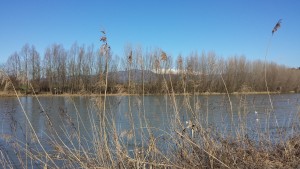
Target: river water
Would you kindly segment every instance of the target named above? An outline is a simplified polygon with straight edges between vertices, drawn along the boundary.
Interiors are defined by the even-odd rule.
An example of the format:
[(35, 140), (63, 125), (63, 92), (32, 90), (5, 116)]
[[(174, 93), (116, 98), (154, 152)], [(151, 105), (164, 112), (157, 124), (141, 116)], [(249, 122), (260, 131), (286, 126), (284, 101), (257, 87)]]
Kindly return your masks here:
[[(105, 112), (108, 127), (114, 126), (119, 134), (130, 131), (133, 125), (136, 130), (143, 128), (152, 128), (158, 131), (163, 131), (171, 134), (173, 125), (176, 120), (186, 128), (191, 122), (196, 121), (206, 127), (213, 126), (225, 135), (230, 134), (232, 130), (241, 127), (246, 131), (257, 131), (257, 130), (274, 133), (280, 129), (292, 135), (295, 127), (299, 127), (300, 107), (300, 94), (275, 94), (270, 96), (266, 95), (223, 95), (201, 96), (192, 95), (188, 96), (175, 96), (171, 97), (167, 96), (110, 96), (106, 97)], [(67, 138), (69, 136), (64, 131), (79, 130), (81, 134), (87, 138), (90, 138), (95, 126), (101, 125), (101, 121), (99, 111), (103, 113), (104, 107), (104, 98), (84, 96), (79, 97), (47, 96), (41, 96), (37, 97), (0, 97), (0, 122), (1, 126), (0, 133), (0, 143), (1, 151), (5, 151), (12, 156), (10, 148), (7, 144), (7, 137), (13, 136), (19, 140), (24, 140), (27, 136), (26, 131), (33, 128), (36, 134), (40, 140), (47, 140), (49, 134), (47, 128), (50, 124), (56, 130), (57, 134)]]

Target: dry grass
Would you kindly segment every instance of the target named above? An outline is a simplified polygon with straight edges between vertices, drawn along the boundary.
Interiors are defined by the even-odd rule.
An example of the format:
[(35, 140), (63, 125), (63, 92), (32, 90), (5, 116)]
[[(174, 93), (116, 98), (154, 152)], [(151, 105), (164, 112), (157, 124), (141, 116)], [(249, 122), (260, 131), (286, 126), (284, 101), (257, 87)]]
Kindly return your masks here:
[[(64, 109), (60, 109), (59, 116), (63, 123), (63, 126), (54, 126), (50, 116), (43, 108), (40, 104), (47, 128), (47, 141), (42, 142), (40, 137), (34, 132), (29, 119), (23, 127), (20, 123), (11, 117), (11, 134), (2, 134), (0, 138), (14, 150), (15, 158), (3, 148), (0, 149), (0, 159), (1, 165), (5, 168), (19, 168), (36, 167), (43, 168), (300, 168), (300, 137), (297, 124), (294, 125), (295, 131), (291, 137), (282, 139), (274, 143), (270, 138), (270, 134), (257, 130), (253, 132), (261, 137), (258, 139), (251, 136), (244, 123), (238, 124), (241, 128), (235, 128), (232, 134), (224, 134), (214, 126), (207, 126), (205, 122), (199, 120), (199, 107), (192, 108), (190, 101), (191, 95), (184, 95), (184, 105), (192, 116), (188, 122), (182, 121), (177, 102), (177, 97), (167, 87), (168, 93), (164, 96), (169, 99), (168, 105), (173, 114), (170, 118), (171, 123), (169, 128), (165, 130), (152, 127), (148, 125), (143, 104), (143, 96), (138, 97), (134, 97), (129, 101), (127, 117), (130, 124), (128, 129), (120, 130), (117, 126), (114, 113), (104, 108), (105, 100), (101, 97), (96, 97), (92, 102), (96, 112), (89, 111), (88, 115), (90, 122), (89, 124), (84, 124), (74, 101), (70, 97), (69, 102), (73, 104), (77, 111), (72, 115)], [(18, 130), (24, 135), (24, 139), (20, 140), (16, 134)], [(138, 103), (131, 107), (130, 101)], [(240, 105), (235, 105), (245, 109), (245, 104)], [(138, 120), (133, 119), (137, 112)], [(105, 122), (105, 126), (98, 123)], [(133, 107), (138, 111), (134, 112)], [(24, 110), (24, 114), (29, 113)], [(245, 97), (248, 95), (244, 95), (240, 97)]]

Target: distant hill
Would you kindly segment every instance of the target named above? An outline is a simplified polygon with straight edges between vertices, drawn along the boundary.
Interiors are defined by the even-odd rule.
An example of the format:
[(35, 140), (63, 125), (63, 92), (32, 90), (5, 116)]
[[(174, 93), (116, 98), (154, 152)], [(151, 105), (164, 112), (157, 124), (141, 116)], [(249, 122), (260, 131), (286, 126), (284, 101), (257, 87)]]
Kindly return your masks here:
[[(163, 75), (159, 74), (157, 74), (149, 70), (145, 70), (133, 69), (130, 71), (131, 80), (136, 83), (142, 83), (143, 81), (143, 75), (144, 77), (144, 82), (148, 82), (151, 81), (159, 79), (157, 78)], [(109, 72), (108, 75), (109, 78), (113, 78), (113, 79), (117, 80), (118, 83), (127, 83), (128, 81), (129, 71), (125, 71)]]

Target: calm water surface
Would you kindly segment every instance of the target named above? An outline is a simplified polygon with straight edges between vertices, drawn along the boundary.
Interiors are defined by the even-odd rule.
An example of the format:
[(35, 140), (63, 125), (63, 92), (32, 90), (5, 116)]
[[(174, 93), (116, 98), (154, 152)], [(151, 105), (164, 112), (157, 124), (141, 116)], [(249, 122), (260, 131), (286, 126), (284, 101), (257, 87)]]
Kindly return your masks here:
[[(106, 108), (106, 113), (107, 117), (110, 122), (110, 126), (114, 124), (119, 134), (130, 129), (134, 123), (136, 131), (146, 127), (154, 128), (158, 131), (165, 131), (172, 134), (171, 125), (177, 111), (181, 122), (184, 126), (189, 121), (200, 121), (205, 126), (213, 126), (219, 129), (222, 133), (226, 134), (233, 128), (240, 127), (240, 123), (248, 131), (256, 130), (269, 131), (277, 130), (279, 128), (292, 134), (295, 126), (299, 128), (300, 104), (300, 94), (281, 94), (279, 95), (271, 95), (271, 103), (268, 95), (249, 95), (245, 96), (231, 95), (229, 100), (227, 95), (205, 96), (191, 96), (187, 97), (181, 96), (176, 96), (175, 100), (165, 96), (146, 96), (142, 97), (136, 96), (111, 96), (107, 97)], [(101, 124), (97, 117), (99, 110), (97, 104), (97, 97), (48, 97), (21, 97), (19, 101), (16, 97), (4, 97), (0, 98), (0, 120), (1, 127), (0, 132), (1, 136), (10, 135), (18, 136), (20, 140), (24, 139), (24, 132), (30, 127), (27, 122), (26, 114), (37, 134), (41, 140), (47, 140), (47, 125), (49, 125), (48, 117), (59, 135), (66, 136), (64, 132), (72, 130), (72, 126), (76, 129), (80, 130), (82, 134), (89, 138), (91, 137), (93, 126)], [(0, 146), (5, 150), (6, 146), (5, 139), (0, 137)], [(159, 132), (156, 134), (163, 134)]]
[[(108, 118), (114, 119), (118, 129), (124, 130), (131, 126), (129, 122), (133, 120), (137, 126), (142, 116), (149, 126), (165, 130), (169, 129), (170, 122), (177, 111), (183, 123), (191, 119), (202, 121), (207, 124), (216, 126), (225, 125), (230, 125), (231, 121), (236, 122), (241, 122), (247, 123), (249, 128), (253, 127), (257, 127), (256, 123), (259, 123), (261, 128), (265, 128), (267, 118), (268, 120), (268, 127), (286, 127), (299, 121), (300, 99), (300, 94), (281, 94), (281, 95), (271, 95), (272, 106), (268, 95), (254, 95), (240, 96), (234, 95), (230, 96), (230, 102), (226, 95), (208, 96), (192, 96), (186, 97), (180, 96), (176, 96), (176, 104), (169, 98), (165, 96), (146, 96), (142, 97), (134, 96), (111, 96), (107, 97), (106, 112)], [(45, 122), (48, 115), (55, 127), (60, 128), (64, 123), (64, 119), (60, 118), (63, 111), (73, 120), (78, 120), (78, 114), (81, 122), (86, 127), (90, 126), (92, 116), (94, 120), (98, 111), (95, 107), (95, 100), (98, 98), (92, 97), (46, 97), (20, 97), (21, 105), (16, 97), (4, 97), (0, 98), (0, 109), (1, 133), (9, 133), (13, 127), (19, 127), (26, 123), (26, 119), (23, 110), (23, 108), (37, 133), (41, 135), (45, 132)], [(129, 117), (132, 111), (132, 119)], [(233, 113), (230, 112), (232, 107)], [(230, 104), (231, 100), (232, 106)]]

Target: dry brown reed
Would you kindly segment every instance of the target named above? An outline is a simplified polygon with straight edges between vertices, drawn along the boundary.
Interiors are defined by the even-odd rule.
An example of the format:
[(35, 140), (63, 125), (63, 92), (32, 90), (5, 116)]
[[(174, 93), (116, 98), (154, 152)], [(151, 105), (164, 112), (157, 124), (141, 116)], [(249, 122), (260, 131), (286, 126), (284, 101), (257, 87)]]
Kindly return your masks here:
[[(91, 106), (87, 107), (89, 123), (83, 122), (82, 117), (73, 99), (69, 97), (69, 101), (74, 107), (76, 111), (72, 114), (62, 107), (58, 113), (63, 126), (55, 126), (50, 115), (43, 107), (37, 95), (33, 97), (37, 99), (45, 120), (45, 135), (43, 139), (38, 135), (33, 127), (21, 102), (20, 103), (26, 122), (24, 126), (12, 116), (8, 118), (11, 122), (11, 134), (2, 134), (0, 137), (13, 151), (14, 156), (10, 156), (0, 145), (0, 164), (5, 168), (125, 168), (160, 168), (164, 169), (171, 168), (300, 168), (300, 132), (298, 123), (292, 124), (294, 133), (288, 136), (287, 131), (282, 131), (278, 127), (279, 141), (273, 141), (269, 130), (251, 129), (247, 128), (249, 102), (247, 100), (247, 94), (238, 95), (239, 104), (233, 104), (232, 97), (229, 93), (221, 73), (221, 77), (227, 93), (225, 97), (226, 103), (221, 106), (230, 118), (232, 123), (229, 128), (225, 126), (215, 126), (210, 124), (208, 117), (212, 110), (209, 100), (203, 101), (199, 100), (197, 96), (186, 92), (187, 82), (182, 77), (183, 96), (182, 104), (179, 104), (179, 98), (175, 95), (171, 75), (163, 74), (161, 91), (164, 91), (165, 103), (165, 109), (160, 113), (169, 113), (168, 122), (168, 128), (158, 128), (150, 126), (144, 101), (144, 94), (137, 96), (127, 96), (128, 102), (126, 116), (128, 123), (128, 128), (120, 129), (115, 119), (117, 115), (114, 111), (122, 99), (115, 103), (107, 102), (107, 89), (108, 63), (106, 59), (106, 74), (104, 79), (100, 78), (101, 84), (105, 91), (103, 95), (90, 100)], [(109, 57), (109, 50), (107, 42), (106, 33), (102, 32), (103, 36), (101, 38), (104, 57)], [(161, 59), (164, 64), (167, 60), (167, 53), (161, 52)], [(160, 60), (156, 59), (155, 66), (157, 70), (161, 69)], [(23, 140), (16, 135), (18, 129), (24, 135)], [(252, 90), (245, 85), (241, 90), (246, 92)], [(237, 110), (238, 120), (234, 122), (233, 115)], [(132, 51), (127, 60), (132, 62)], [(13, 86), (7, 77), (6, 84)], [(274, 32), (280, 27), (280, 21), (279, 26), (275, 26)], [(178, 59), (178, 64), (182, 64), (182, 59)], [(267, 116), (266, 121), (270, 120), (271, 116)], [(167, 65), (163, 64), (165, 71)], [(2, 72), (3, 77), (6, 74)]]
[[(165, 96), (171, 100), (167, 103), (173, 113), (169, 130), (158, 129), (149, 126), (146, 119), (141, 97), (135, 98), (139, 104), (135, 105), (138, 110), (138, 121), (133, 120), (134, 112), (132, 107), (127, 117), (130, 123), (129, 129), (119, 132), (117, 125), (114, 120), (114, 112), (106, 112), (106, 116), (100, 113), (95, 115), (91, 111), (88, 115), (90, 120), (90, 124), (83, 124), (79, 113), (75, 114), (76, 119), (70, 115), (69, 112), (61, 108), (59, 114), (63, 122), (62, 134), (52, 125), (51, 116), (44, 111), (48, 128), (47, 143), (50, 147), (46, 156), (40, 147), (36, 147), (29, 143), (29, 148), (23, 148), (27, 143), (15, 140), (13, 135), (5, 136), (0, 137), (13, 146), (19, 163), (22, 169), (31, 165), (35, 166), (57, 168), (166, 168), (295, 168), (299, 167), (300, 149), (299, 135), (295, 134), (293, 137), (280, 141), (275, 144), (270, 141), (268, 137), (264, 137), (265, 133), (257, 131), (262, 137), (258, 140), (249, 137), (244, 123), (239, 124), (241, 128), (235, 130), (235, 136), (231, 135), (224, 135), (213, 126), (206, 126), (207, 123), (200, 120), (199, 112), (201, 106), (198, 100), (195, 110), (190, 101), (190, 95), (184, 95), (184, 106), (191, 112), (189, 113), (190, 119), (186, 123), (182, 121), (178, 106), (176, 97), (168, 86), (164, 86), (168, 92)], [(1, 151), (1, 165), (10, 168), (14, 168), (9, 156)], [(99, 112), (103, 111), (103, 99), (96, 99), (92, 102)], [(246, 95), (240, 97), (240, 104), (241, 110), (247, 106), (245, 99)], [(85, 125), (90, 125), (93, 130), (87, 131), (81, 128), (89, 127)], [(97, 121), (105, 121), (106, 126), (98, 125)], [(24, 153), (28, 157), (26, 165), (24, 161)], [(23, 132), (32, 132), (30, 128)], [(105, 132), (108, 138), (102, 137)], [(16, 126), (11, 129), (16, 131)], [(157, 131), (162, 134), (156, 135)]]
[(281, 23), (282, 19), (280, 19), (276, 24), (273, 29), (272, 31), (272, 35), (281, 27)]

